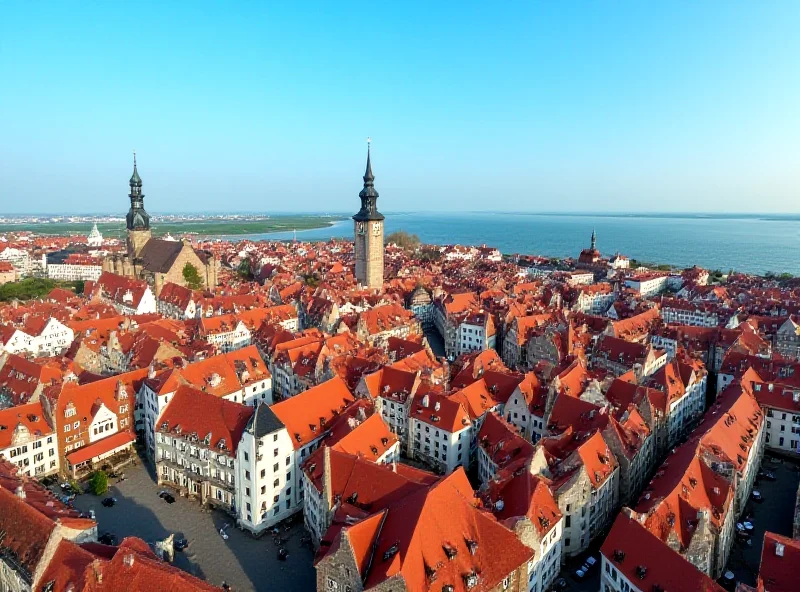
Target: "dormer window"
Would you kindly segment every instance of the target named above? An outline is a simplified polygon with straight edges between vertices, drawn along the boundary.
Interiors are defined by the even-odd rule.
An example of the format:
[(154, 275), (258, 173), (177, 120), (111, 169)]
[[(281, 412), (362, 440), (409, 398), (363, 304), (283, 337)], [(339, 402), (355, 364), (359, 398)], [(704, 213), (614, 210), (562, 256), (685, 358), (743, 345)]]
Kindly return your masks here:
[(76, 415), (76, 410), (73, 403), (70, 402), (67, 406), (65, 410), (65, 417), (71, 417)]

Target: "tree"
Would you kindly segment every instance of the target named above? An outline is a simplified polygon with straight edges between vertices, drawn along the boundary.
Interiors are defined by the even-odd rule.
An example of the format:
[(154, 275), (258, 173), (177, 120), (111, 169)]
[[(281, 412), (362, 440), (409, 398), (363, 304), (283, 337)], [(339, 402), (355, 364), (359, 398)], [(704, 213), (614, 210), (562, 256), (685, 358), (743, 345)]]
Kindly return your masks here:
[(204, 284), (203, 280), (195, 266), (187, 262), (182, 271), (183, 277), (186, 283), (186, 286), (193, 290), (197, 290), (202, 288)]
[(93, 473), (89, 481), (89, 491), (96, 496), (102, 495), (108, 491), (108, 478), (105, 471), (99, 470)]
[(237, 269), (238, 275), (243, 279), (248, 281), (253, 279), (254, 275), (251, 269), (251, 262), (249, 258), (244, 258), (240, 263)]
[(414, 251), (420, 246), (421, 242), (418, 236), (401, 230), (402, 231), (397, 231), (386, 236), (385, 242), (388, 244), (393, 243), (407, 251)]
[(419, 259), (424, 262), (434, 262), (438, 261), (442, 258), (442, 254), (437, 248), (433, 247), (426, 246), (421, 248), (418, 254)]

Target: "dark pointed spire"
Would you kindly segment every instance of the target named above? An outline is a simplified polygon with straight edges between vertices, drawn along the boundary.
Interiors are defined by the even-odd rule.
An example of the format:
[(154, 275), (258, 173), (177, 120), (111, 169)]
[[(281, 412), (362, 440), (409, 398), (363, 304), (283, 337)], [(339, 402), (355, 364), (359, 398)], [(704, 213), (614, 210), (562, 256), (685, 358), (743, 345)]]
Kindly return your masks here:
[(133, 173), (129, 182), (129, 183), (133, 188), (133, 186), (142, 187), (142, 181), (138, 173), (137, 168), (136, 156), (136, 152), (134, 149), (133, 154), (133, 163), (134, 167), (133, 169)]
[(368, 138), (367, 141), (368, 147), (368, 151), (366, 168), (365, 173), (363, 178), (365, 187), (369, 185), (370, 186), (374, 186), (374, 176), (372, 172), (371, 163), (371, 149), (370, 151), (371, 138)]
[(370, 148), (371, 139), (367, 138), (368, 148), (367, 160), (365, 173), (363, 177), (364, 185), (359, 194), (361, 201), (361, 208), (353, 219), (363, 221), (370, 220), (383, 220), (384, 216), (377, 211), (377, 198), (380, 196), (374, 187), (374, 176), (371, 165), (371, 146)]
[(595, 229), (593, 229), (591, 237), (591, 250), (595, 250), (596, 248), (596, 236)]

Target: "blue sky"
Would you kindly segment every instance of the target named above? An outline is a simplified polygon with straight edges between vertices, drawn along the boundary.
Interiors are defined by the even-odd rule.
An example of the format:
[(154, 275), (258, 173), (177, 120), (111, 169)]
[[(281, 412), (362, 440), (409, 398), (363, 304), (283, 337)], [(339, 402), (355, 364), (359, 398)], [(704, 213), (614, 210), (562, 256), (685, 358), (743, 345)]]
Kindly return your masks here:
[(0, 212), (125, 212), (132, 148), (136, 148), (149, 211), (357, 211), (365, 154), (365, 138), (371, 135), (379, 206), (386, 211), (411, 210), (800, 212), (800, 2), (478, 2), (38, 2), (0, 1)]

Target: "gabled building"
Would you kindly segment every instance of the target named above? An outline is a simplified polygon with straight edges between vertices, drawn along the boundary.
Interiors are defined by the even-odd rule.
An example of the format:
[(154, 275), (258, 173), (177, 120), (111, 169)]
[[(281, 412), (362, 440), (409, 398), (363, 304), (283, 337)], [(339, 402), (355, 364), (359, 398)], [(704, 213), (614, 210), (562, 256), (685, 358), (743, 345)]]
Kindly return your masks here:
[(322, 552), (316, 563), (318, 591), (343, 590), (383, 591), (396, 588), (410, 592), (431, 592), (443, 590), (455, 592), (491, 592), (495, 591), (526, 592), (528, 588), (529, 563), (534, 560), (535, 552), (520, 542), (513, 532), (490, 516), (474, 506), (474, 493), (462, 469), (457, 471), (428, 488), (421, 489), (351, 525), (344, 525), (331, 535), (330, 545)]
[(244, 485), (237, 480), (236, 452), (244, 430), (253, 413), (253, 409), (244, 405), (225, 400), (183, 384), (177, 390), (158, 420), (155, 438), (155, 463), (158, 483), (173, 487), (183, 494), (228, 511), (233, 511), (236, 498), (236, 487)]
[(41, 403), (37, 402), (6, 409), (0, 411), (0, 455), (18, 466), (21, 474), (40, 478), (59, 471), (59, 461), (58, 446), (54, 429), (46, 420)]

